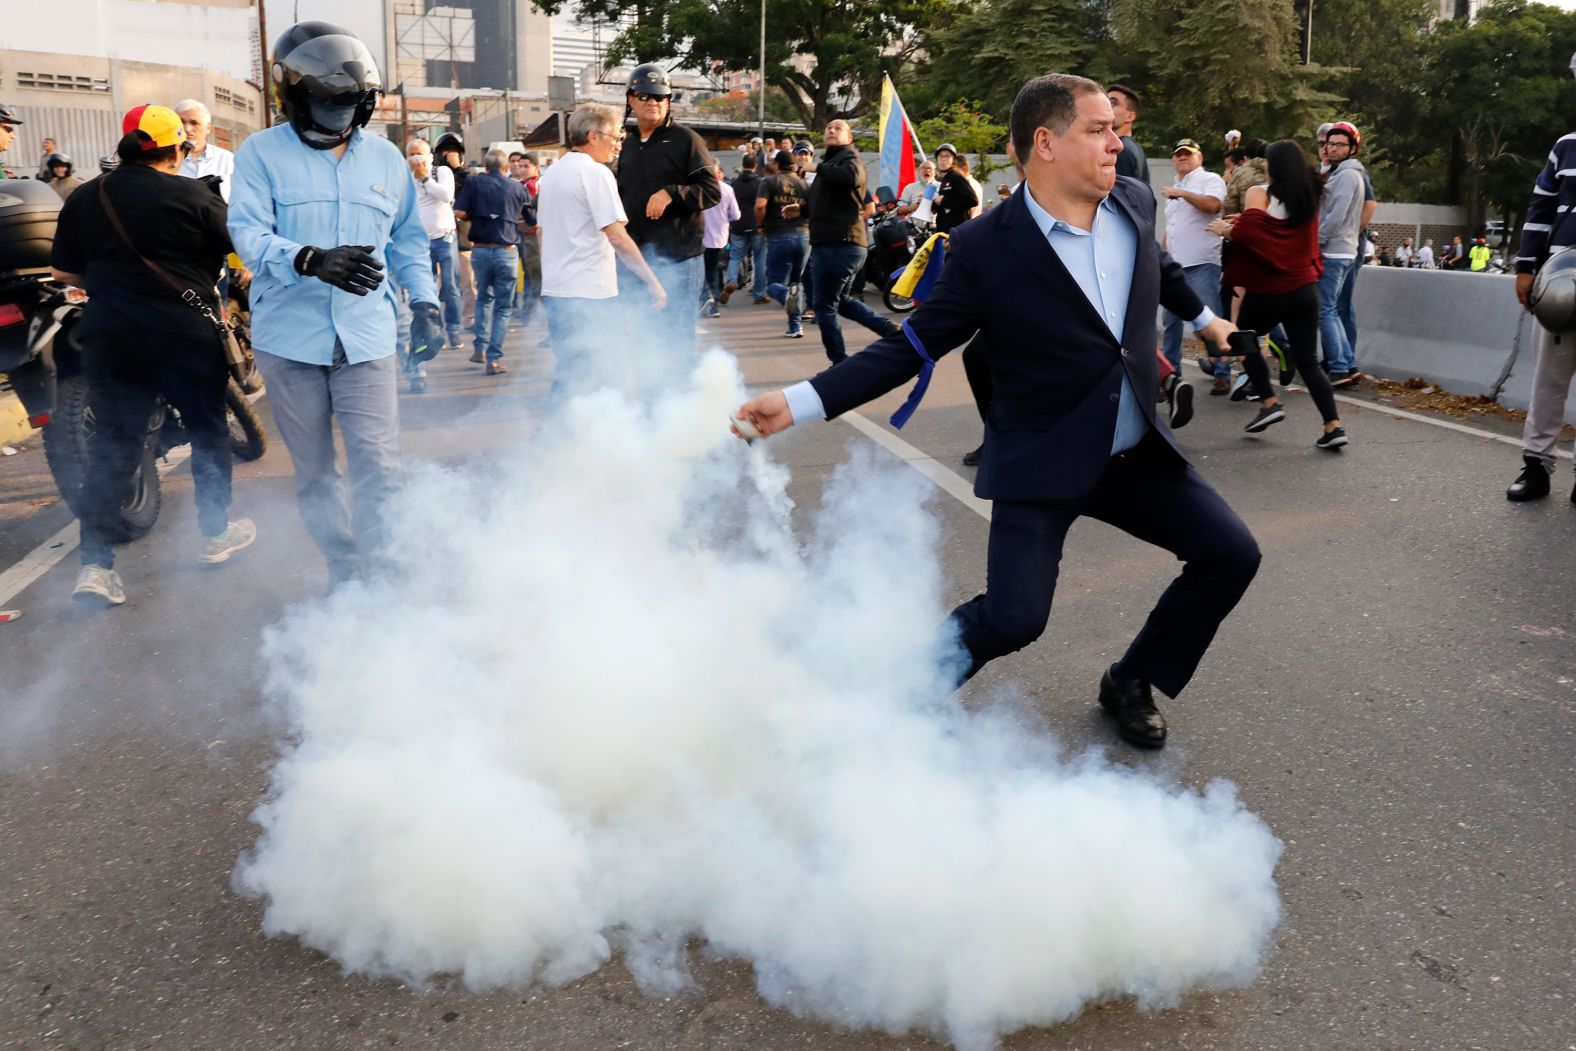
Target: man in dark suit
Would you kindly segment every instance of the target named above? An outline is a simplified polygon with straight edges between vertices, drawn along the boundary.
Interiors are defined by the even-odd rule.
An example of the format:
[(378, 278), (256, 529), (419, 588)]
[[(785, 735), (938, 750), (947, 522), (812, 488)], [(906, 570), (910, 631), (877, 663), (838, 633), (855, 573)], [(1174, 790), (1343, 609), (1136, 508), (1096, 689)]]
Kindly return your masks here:
[(737, 413), (767, 435), (807, 419), (837, 417), (931, 369), (933, 360), (982, 332), (993, 388), (976, 494), (993, 502), (986, 592), (954, 610), (951, 621), (967, 653), (966, 680), (993, 658), (1021, 649), (1042, 634), (1048, 618), (1065, 534), (1078, 517), (1091, 516), (1175, 553), (1185, 563), (1126, 652), (1102, 677), (1098, 698), (1124, 740), (1143, 748), (1163, 747), (1167, 730), (1150, 688), (1174, 697), (1187, 685), (1218, 629), (1255, 575), (1261, 557), (1249, 530), (1186, 460), (1154, 408), (1158, 372), (1153, 344), (1156, 309), (1161, 303), (1222, 346), (1235, 327), (1205, 309), (1177, 266), (1153, 239), (1154, 196), (1148, 186), (1114, 173), (1122, 147), (1106, 95), (1094, 81), (1052, 74), (1026, 83), (1012, 105), (1011, 138), (1026, 169), (1025, 191), (954, 233), (939, 286), (895, 336), (884, 338), (807, 382), (751, 399)]

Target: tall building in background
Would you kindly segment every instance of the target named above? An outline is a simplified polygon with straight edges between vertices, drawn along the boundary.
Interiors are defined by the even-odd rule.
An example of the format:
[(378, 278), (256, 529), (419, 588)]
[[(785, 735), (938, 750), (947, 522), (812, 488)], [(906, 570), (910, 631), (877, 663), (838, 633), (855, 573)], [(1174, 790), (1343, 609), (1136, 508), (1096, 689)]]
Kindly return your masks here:
[(490, 90), (544, 96), (552, 69), (552, 19), (534, 9), (527, 0), (387, 0), (389, 51), (393, 56), (386, 86), (392, 88), (402, 84), (408, 89), (433, 88), (467, 91)]
[(142, 103), (172, 104), (187, 97), (202, 100), (212, 111), (216, 142), (231, 148), (262, 125), (263, 111), (257, 12), (253, 0), (164, 0), (53, 0), (33, 6), (39, 13), (6, 19), (0, 38), (0, 98), (17, 109), (23, 122), (14, 145), (5, 156), (6, 166), (28, 176), (35, 173), (42, 138), (52, 137), (85, 174), (94, 171), (97, 158), (111, 152), (121, 136), (120, 119), (125, 110)]

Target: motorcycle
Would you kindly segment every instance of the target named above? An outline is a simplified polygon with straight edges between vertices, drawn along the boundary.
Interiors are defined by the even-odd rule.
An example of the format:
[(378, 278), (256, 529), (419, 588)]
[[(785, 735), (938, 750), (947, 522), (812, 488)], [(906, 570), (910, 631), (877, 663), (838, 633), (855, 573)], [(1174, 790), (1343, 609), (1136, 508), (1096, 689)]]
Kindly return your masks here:
[[(58, 195), (45, 184), (32, 183), (53, 201), (40, 198), (24, 184), (6, 186), (0, 192), (0, 373), (22, 403), (30, 425), (42, 431), (44, 456), (64, 501), (79, 518), (94, 416), (88, 393), (79, 328), (87, 292), (55, 281), (48, 266), (48, 252), (60, 203)], [(123, 543), (146, 535), (158, 518), (162, 495), (156, 463), (171, 450), (190, 441), (177, 411), (160, 400), (151, 413), (130, 497), (122, 508), (112, 539)], [(258, 459), (266, 451), (267, 435), (245, 389), (231, 376), (225, 394), (233, 456), (242, 462)], [(244, 374), (252, 387), (251, 353), (244, 299), (228, 319), (249, 369)], [(20, 215), (26, 222), (5, 222)]]
[(889, 310), (898, 314), (914, 310), (915, 303), (911, 298), (897, 295), (892, 290), (896, 277), (915, 255), (922, 238), (921, 230), (910, 220), (893, 214), (875, 223), (870, 233), (870, 245), (867, 261), (867, 280), (881, 289), (884, 303)]

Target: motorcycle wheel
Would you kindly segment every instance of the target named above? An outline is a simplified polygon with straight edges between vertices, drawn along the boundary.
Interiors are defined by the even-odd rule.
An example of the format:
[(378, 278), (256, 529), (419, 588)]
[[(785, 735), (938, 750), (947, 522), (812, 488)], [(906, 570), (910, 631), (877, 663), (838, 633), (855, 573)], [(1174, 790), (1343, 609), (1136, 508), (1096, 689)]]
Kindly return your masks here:
[(227, 384), (225, 395), (227, 421), (231, 443), (232, 459), (241, 462), (250, 462), (261, 458), (267, 449), (267, 436), (263, 425), (248, 397), (233, 378)]
[[(43, 431), (43, 443), (46, 460), (62, 497), (79, 520), (83, 511), (81, 492), (87, 473), (89, 439), (93, 430), (93, 416), (87, 401), (87, 381), (81, 374), (61, 377), (57, 382), (57, 409)], [(162, 492), (156, 464), (158, 427), (149, 427), (132, 485), (132, 491), (111, 531), (111, 543), (127, 543), (146, 535), (156, 522), (161, 508)]]
[(897, 313), (904, 313), (912, 311), (916, 305), (913, 299), (895, 294), (890, 286), (883, 290), (883, 301), (888, 310)]

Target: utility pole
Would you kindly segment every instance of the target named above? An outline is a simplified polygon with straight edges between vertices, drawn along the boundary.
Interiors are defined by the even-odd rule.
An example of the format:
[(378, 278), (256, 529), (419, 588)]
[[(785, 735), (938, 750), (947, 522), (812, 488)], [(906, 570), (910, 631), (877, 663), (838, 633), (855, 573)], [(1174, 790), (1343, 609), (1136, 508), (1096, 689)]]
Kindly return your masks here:
[(1307, 33), (1306, 31), (1304, 61), (1305, 65), (1311, 64), (1311, 51), (1313, 27), (1314, 4), (1316, 0), (1308, 0)]
[(758, 93), (758, 134), (764, 138), (765, 106), (767, 86), (766, 79), (766, 0), (761, 0), (760, 9), (760, 60)]
[(266, 0), (257, 0), (258, 11), (262, 106), (261, 124), (264, 129), (271, 127), (272, 105), (272, 75), (269, 60), (265, 10)]

